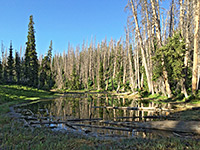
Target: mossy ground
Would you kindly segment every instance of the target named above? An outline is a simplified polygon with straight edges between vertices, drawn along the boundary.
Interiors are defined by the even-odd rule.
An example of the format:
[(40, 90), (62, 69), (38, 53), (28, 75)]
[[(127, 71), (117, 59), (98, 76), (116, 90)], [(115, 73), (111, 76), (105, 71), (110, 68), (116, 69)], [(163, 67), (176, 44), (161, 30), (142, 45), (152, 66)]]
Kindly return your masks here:
[[(8, 117), (7, 113), (9, 110), (9, 106), (20, 103), (32, 100), (52, 97), (56, 96), (55, 93), (48, 92), (27, 87), (21, 86), (16, 86), (0, 85), (0, 149), (35, 149), (33, 150), (42, 149), (40, 150), (47, 149), (81, 149), (149, 149), (200, 149), (200, 139), (196, 139), (173, 137), (168, 138), (164, 137), (144, 138), (138, 138), (118, 140), (100, 140), (96, 138), (92, 137), (88, 137), (81, 135), (72, 134), (68, 134), (60, 132), (56, 132), (46, 128), (36, 128), (33, 130), (23, 127), (23, 124), (14, 118)], [(198, 115), (194, 113), (193, 116)], [(185, 113), (185, 111), (179, 113)]]

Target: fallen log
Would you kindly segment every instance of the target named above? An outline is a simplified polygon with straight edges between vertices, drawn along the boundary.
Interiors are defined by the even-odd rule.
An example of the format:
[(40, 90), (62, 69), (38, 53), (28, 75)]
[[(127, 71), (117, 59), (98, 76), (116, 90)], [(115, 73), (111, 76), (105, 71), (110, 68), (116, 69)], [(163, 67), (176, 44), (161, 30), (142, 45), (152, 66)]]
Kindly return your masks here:
[(21, 115), (20, 117), (21, 119), (32, 120), (38, 120), (38, 118), (33, 116), (25, 116)]
[(127, 131), (132, 131), (132, 129), (130, 128), (123, 128), (108, 126), (101, 126), (95, 125), (81, 124), (71, 124), (69, 125), (75, 126), (79, 126), (92, 128), (96, 128), (105, 129), (114, 130)]
[(200, 121), (175, 121), (169, 120), (163, 121), (159, 121), (141, 122), (124, 122), (106, 121), (102, 121), (104, 120), (100, 121), (99, 122), (107, 124), (115, 125), (119, 125), (130, 128), (141, 128), (145, 129), (160, 130), (168, 131), (177, 132), (193, 133), (200, 134)]
[(43, 122), (37, 121), (30, 121), (29, 123), (30, 125), (41, 124), (39, 125), (46, 124), (50, 124), (48, 125), (53, 124), (64, 124), (69, 127), (73, 129), (77, 130), (77, 129), (67, 122), (63, 121), (58, 121), (60, 122), (56, 121), (47, 121)]
[(66, 121), (77, 122), (81, 121), (79, 122), (86, 121), (95, 121), (102, 120), (102, 118), (90, 118), (92, 119), (88, 118), (89, 119), (85, 118), (87, 119), (67, 119)]
[[(112, 121), (100, 120), (99, 123), (109, 124), (112, 125), (116, 125), (126, 127), (129, 131), (133, 129), (143, 129), (160, 130), (176, 132), (191, 133), (200, 134), (200, 121), (174, 121), (170, 120), (162, 121), (141, 122), (120, 122)], [(102, 126), (91, 125), (83, 124), (75, 124), (63, 121), (55, 122), (51, 122), (47, 121), (45, 122), (32, 122), (29, 124), (66, 124), (66, 125), (71, 127), (76, 126), (81, 126), (97, 128), (102, 128)], [(103, 126), (104, 129), (113, 129), (117, 127), (105, 127)]]
[(128, 124), (134, 128), (143, 128), (147, 129), (162, 130), (169, 131), (178, 132), (193, 133), (200, 134), (200, 121), (177, 121), (167, 120), (165, 121), (156, 121), (140, 123), (141, 122), (136, 123), (136, 122)]
[(140, 118), (143, 119), (141, 118), (150, 119), (175, 119), (175, 117), (169, 116), (165, 115), (167, 116), (163, 115), (157, 116), (155, 115), (151, 115), (153, 116), (139, 116), (125, 117), (116, 117), (113, 119), (133, 119)]
[(38, 124), (42, 125), (43, 124), (64, 124), (69, 127), (76, 130), (78, 129), (74, 127), (77, 126), (86, 127), (95, 128), (107, 129), (114, 130), (129, 131), (133, 131), (132, 130), (131, 128), (123, 128), (108, 126), (101, 126), (95, 125), (81, 124), (70, 123), (61, 121), (57, 122), (30, 122), (31, 125)]

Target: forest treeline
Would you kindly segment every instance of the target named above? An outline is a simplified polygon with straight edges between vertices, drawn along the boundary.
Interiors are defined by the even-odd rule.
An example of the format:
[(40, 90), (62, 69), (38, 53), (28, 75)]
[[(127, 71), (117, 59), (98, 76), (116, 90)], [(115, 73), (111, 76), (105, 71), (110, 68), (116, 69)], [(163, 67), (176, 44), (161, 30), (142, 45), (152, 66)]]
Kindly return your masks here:
[(129, 0), (125, 9), (129, 14), (125, 31), (126, 36), (116, 41), (112, 39), (108, 42), (106, 38), (100, 42), (93, 39), (89, 42), (83, 42), (81, 46), (74, 47), (68, 44), (68, 49), (61, 54), (58, 53), (52, 56), (53, 45), (51, 41), (46, 55), (38, 58), (36, 50), (35, 34), (33, 16), (30, 16), (30, 21), (28, 27), (28, 33), (25, 54), (17, 52), (13, 53), (12, 41), (11, 41), (8, 55), (3, 42), (1, 47), (2, 55), (2, 59), (0, 63), (0, 82), (4, 83), (28, 85), (43, 89), (53, 89), (51, 88), (76, 90), (85, 89), (90, 89), (114, 91), (120, 92), (129, 91), (133, 92), (138, 91), (146, 91), (152, 94), (161, 94), (170, 97), (174, 95), (182, 94), (186, 97), (192, 93), (195, 94), (199, 87), (200, 70), (198, 58), (200, 41), (199, 23), (200, 17), (200, 0), (170, 0), (170, 4), (169, 9), (162, 8), (161, 0)]

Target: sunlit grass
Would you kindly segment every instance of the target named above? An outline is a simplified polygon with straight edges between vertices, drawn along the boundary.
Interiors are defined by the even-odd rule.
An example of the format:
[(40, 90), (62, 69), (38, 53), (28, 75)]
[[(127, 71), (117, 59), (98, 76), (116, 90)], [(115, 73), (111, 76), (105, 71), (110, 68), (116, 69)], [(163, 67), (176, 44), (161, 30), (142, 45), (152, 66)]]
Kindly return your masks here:
[(51, 92), (41, 90), (37, 90), (39, 89), (24, 86), (16, 85), (0, 85), (0, 114), (5, 113), (9, 111), (9, 106), (19, 103), (41, 99), (48, 98), (52, 98), (58, 96), (58, 94), (55, 94)]
[(167, 99), (167, 96), (163, 96), (159, 94), (155, 94), (153, 95), (149, 95), (148, 98), (154, 99), (155, 98), (160, 100), (164, 100)]
[(23, 99), (22, 100), (29, 97), (36, 97), (43, 98), (48, 97), (52, 95), (52, 93), (47, 91), (39, 90), (38, 89), (24, 86), (8, 85), (0, 85), (0, 94), (4, 99), (8, 98), (12, 100), (16, 99), (17, 100)]

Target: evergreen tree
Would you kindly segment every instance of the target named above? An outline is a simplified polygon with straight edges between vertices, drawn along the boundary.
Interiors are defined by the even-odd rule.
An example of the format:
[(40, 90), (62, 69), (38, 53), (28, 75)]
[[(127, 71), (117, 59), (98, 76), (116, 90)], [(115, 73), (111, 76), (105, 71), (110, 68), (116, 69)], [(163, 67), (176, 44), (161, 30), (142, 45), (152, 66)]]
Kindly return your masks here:
[(100, 89), (104, 89), (105, 85), (104, 83), (103, 70), (103, 62), (101, 61), (100, 63), (99, 76)]
[(2, 77), (3, 71), (2, 62), (0, 60), (0, 83), (2, 83), (3, 79), (3, 75)]
[(20, 83), (21, 69), (21, 65), (20, 58), (18, 52), (16, 52), (15, 55), (15, 68), (16, 78), (18, 85)]
[(14, 67), (14, 60), (12, 54), (13, 48), (12, 47), (12, 43), (11, 41), (10, 46), (8, 60), (8, 77), (9, 75), (8, 79), (10, 80), (8, 80), (11, 84), (13, 82), (13, 78), (14, 74), (13, 75)]
[(42, 60), (42, 62), (40, 68), (40, 77), (39, 75), (40, 87), (42, 88), (49, 89), (53, 87), (53, 80), (52, 76), (51, 67), (52, 51), (52, 40), (50, 43), (49, 49), (47, 55), (48, 56), (45, 56)]
[(118, 50), (117, 58), (116, 63), (116, 70), (117, 70), (116, 74), (117, 88), (117, 92), (118, 92), (122, 83), (123, 77), (123, 63), (122, 65), (123, 59), (122, 54), (123, 48), (122, 50), (122, 46), (120, 43)]
[(31, 14), (30, 19), (30, 21), (28, 27), (28, 35), (27, 37), (28, 41), (26, 43), (25, 61), (25, 82), (29, 84), (28, 85), (37, 87), (36, 86), (38, 85), (38, 62), (36, 49), (35, 38), (34, 32), (35, 34), (34, 26), (33, 17)]
[(20, 78), (20, 82), (21, 84), (26, 85), (27, 84), (26, 80), (25, 69), (25, 61), (23, 57), (19, 60), (21, 60), (20, 65), (21, 63), (20, 69), (21, 73)]
[(47, 56), (48, 56), (48, 57), (51, 62), (52, 56), (52, 49), (53, 51), (52, 45), (52, 41), (51, 39), (50, 44)]
[(76, 90), (80, 89), (79, 77), (76, 70), (76, 66), (74, 62), (71, 78), (71, 85), (70, 86), (72, 90)]
[(53, 76), (51, 68), (52, 60), (52, 51), (53, 49), (52, 44), (52, 40), (51, 40), (48, 52), (47, 57), (48, 57), (47, 66), (47, 83), (50, 89), (51, 88), (53, 87), (54, 83), (52, 76)]
[(6, 83), (8, 82), (8, 73), (7, 69), (8, 69), (6, 62), (5, 63), (3, 66), (3, 82)]
[(47, 59), (46, 55), (42, 60), (42, 61), (39, 71), (40, 69), (39, 82), (40, 80), (39, 85), (40, 88), (44, 88), (46, 80), (47, 80), (46, 69), (46, 57)]
[(173, 90), (177, 89), (177, 84), (181, 81), (179, 80), (185, 77), (184, 70), (184, 54), (186, 50), (185, 47), (184, 39), (182, 38), (180, 33), (175, 33), (173, 37), (171, 37), (168, 39), (168, 43), (162, 47), (158, 50), (157, 50), (153, 59), (154, 59), (155, 66), (154, 69), (154, 79), (156, 79), (162, 75), (162, 67), (161, 63), (162, 55), (164, 55), (165, 68), (167, 69), (170, 86), (171, 86)]

